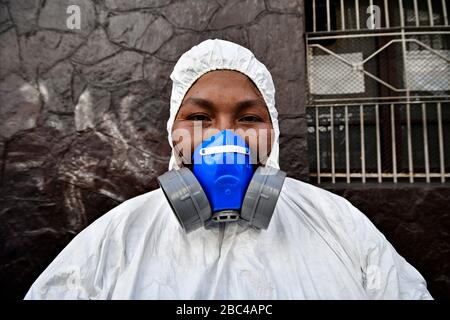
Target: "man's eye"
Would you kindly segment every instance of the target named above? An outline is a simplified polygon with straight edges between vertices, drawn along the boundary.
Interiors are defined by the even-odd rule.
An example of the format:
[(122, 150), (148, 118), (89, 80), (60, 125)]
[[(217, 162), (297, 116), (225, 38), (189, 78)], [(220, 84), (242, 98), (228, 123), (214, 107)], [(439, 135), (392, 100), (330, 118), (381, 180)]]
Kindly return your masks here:
[(241, 118), (240, 117), (240, 121), (247, 122), (260, 122), (263, 120), (260, 117), (252, 115), (247, 115), (249, 116), (245, 116)]
[(197, 121), (209, 121), (211, 120), (209, 116), (204, 114), (194, 114), (187, 117), (188, 120)]

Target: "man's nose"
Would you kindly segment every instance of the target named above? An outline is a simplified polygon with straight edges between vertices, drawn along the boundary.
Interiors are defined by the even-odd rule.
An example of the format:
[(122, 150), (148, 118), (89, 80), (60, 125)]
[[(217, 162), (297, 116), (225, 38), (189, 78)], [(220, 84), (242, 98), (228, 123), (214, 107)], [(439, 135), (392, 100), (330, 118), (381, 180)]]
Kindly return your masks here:
[(215, 128), (220, 131), (230, 129), (230, 130), (234, 130), (235, 123), (233, 118), (228, 116), (224, 116), (216, 118)]

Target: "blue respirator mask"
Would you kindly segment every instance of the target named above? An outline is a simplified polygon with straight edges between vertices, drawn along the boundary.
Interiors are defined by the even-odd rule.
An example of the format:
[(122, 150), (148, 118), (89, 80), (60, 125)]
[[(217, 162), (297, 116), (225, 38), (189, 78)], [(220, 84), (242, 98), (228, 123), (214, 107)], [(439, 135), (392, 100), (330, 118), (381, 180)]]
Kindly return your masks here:
[(230, 130), (224, 130), (202, 142), (194, 151), (192, 171), (185, 167), (178, 170), (171, 170), (158, 177), (158, 181), (178, 220), (185, 231), (190, 232), (202, 226), (209, 227), (214, 224), (235, 221), (242, 219), (258, 229), (267, 229), (275, 208), (286, 174), (285, 172), (269, 167), (258, 167), (255, 171), (251, 159), (250, 149), (243, 139)]

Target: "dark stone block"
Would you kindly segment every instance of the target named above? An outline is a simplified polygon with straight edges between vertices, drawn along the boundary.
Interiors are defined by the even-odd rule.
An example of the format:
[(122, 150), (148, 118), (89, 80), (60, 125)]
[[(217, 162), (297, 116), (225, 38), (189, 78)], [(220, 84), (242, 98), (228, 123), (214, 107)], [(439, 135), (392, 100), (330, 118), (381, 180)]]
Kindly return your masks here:
[(15, 30), (12, 28), (0, 34), (0, 79), (2, 79), (6, 76), (13, 72), (18, 73), (20, 72), (19, 48)]
[(209, 38), (213, 39), (216, 38), (231, 41), (250, 49), (250, 45), (249, 40), (247, 35), (247, 31), (245, 27), (229, 27), (229, 28), (218, 30), (209, 31), (208, 34)]
[(156, 57), (162, 60), (175, 63), (183, 53), (190, 49), (194, 46), (205, 40), (210, 39), (219, 38), (224, 40), (233, 41), (246, 47), (249, 48), (249, 44), (246, 29), (242, 27), (237, 27), (235, 28), (229, 28), (222, 30), (210, 30), (201, 33), (197, 32), (184, 31), (180, 31), (164, 44), (161, 47), (155, 54)]
[(174, 2), (162, 10), (162, 12), (169, 22), (178, 27), (192, 30), (201, 31), (206, 28), (213, 14), (220, 6), (215, 1), (205, 0), (183, 0)]
[[(302, 19), (296, 16), (275, 14), (268, 14), (259, 18), (257, 23), (251, 25), (248, 29), (251, 48), (257, 57), (259, 57), (271, 72), (275, 79), (282, 78), (288, 80), (294, 80), (302, 77), (305, 71), (305, 55), (304, 48), (303, 31), (301, 27)], [(286, 35), (289, 35), (289, 41), (286, 41)], [(299, 26), (298, 28), (292, 26)]]
[(290, 13), (303, 14), (304, 2), (303, 0), (268, 0), (266, 1), (267, 3), (268, 9), (272, 11), (286, 13)]
[(3, 177), (4, 171), (3, 173), (4, 163), (4, 159), (5, 145), (5, 141), (2, 139), (0, 139), (0, 168), (2, 168), (0, 172), (0, 183), (4, 182), (3, 181)]
[[(152, 94), (152, 92), (148, 91), (146, 82), (139, 82), (114, 92), (112, 98), (112, 112), (117, 116), (112, 120), (116, 123), (101, 127), (102, 132), (108, 132), (112, 128), (116, 127), (120, 134), (122, 139), (130, 145), (147, 153), (160, 161), (164, 161), (168, 162), (170, 151), (167, 140), (166, 123), (169, 115), (168, 110), (168, 102)], [(112, 135), (113, 131), (108, 134)]]
[(74, 107), (71, 84), (72, 84), (72, 75), (74, 70), (72, 65), (67, 60), (56, 65), (45, 74), (38, 79), (39, 89), (42, 94), (44, 102), (44, 108), (47, 110), (58, 113), (73, 113)]
[(111, 43), (108, 38), (106, 33), (103, 28), (98, 28), (90, 35), (86, 45), (82, 46), (72, 57), (72, 60), (76, 63), (88, 65), (94, 64), (116, 53), (120, 50), (120, 47)]
[(79, 97), (75, 109), (74, 119), (75, 123), (75, 127), (77, 131), (83, 131), (97, 128), (101, 122), (108, 120), (106, 116), (111, 106), (111, 95), (109, 91), (89, 86), (88, 85)]
[[(297, 80), (288, 81), (281, 78), (275, 78), (274, 83), (275, 81), (276, 94), (277, 92), (276, 104), (277, 108), (281, 114), (305, 114), (305, 103), (306, 91), (304, 86), (302, 86), (303, 81)], [(303, 133), (300, 130), (299, 133)]]
[(154, 56), (149, 56), (145, 58), (144, 67), (144, 76), (146, 81), (147, 79), (149, 89), (153, 92), (158, 92), (168, 99), (170, 99), (170, 96), (172, 84), (170, 79), (170, 75), (174, 67), (174, 63), (165, 61), (158, 58)]
[(289, 177), (304, 181), (308, 181), (309, 177), (309, 171), (307, 166), (305, 166), (305, 161), (307, 161), (308, 154), (307, 151), (307, 143), (305, 137), (290, 137), (280, 136), (280, 145), (283, 146), (280, 150), (280, 166), (282, 170), (286, 171)]
[(136, 49), (150, 53), (153, 53), (159, 49), (163, 43), (171, 37), (173, 33), (173, 26), (162, 17), (148, 13), (132, 12), (133, 13), (122, 14), (111, 17), (110, 20), (108, 30), (109, 37), (112, 42), (122, 45), (128, 48)]
[(209, 26), (210, 29), (222, 29), (227, 27), (247, 24), (251, 22), (261, 13), (265, 10), (265, 6), (264, 1), (258, 0), (235, 0), (231, 1), (223, 2), (223, 7), (215, 14)]
[(20, 35), (34, 30), (36, 29), (39, 9), (42, 1), (18, 0), (9, 1), (8, 5), (12, 20), (15, 24)]
[(72, 135), (76, 133), (75, 122), (73, 114), (67, 114), (55, 113), (51, 111), (43, 109), (41, 112), (39, 120), (39, 125), (42, 126), (47, 127), (65, 134), (68, 135)]
[(143, 79), (143, 61), (144, 59), (142, 55), (133, 51), (123, 51), (119, 53), (99, 62), (97, 64), (90, 66), (79, 66), (79, 70), (89, 84), (101, 87), (108, 87), (121, 85)]
[(58, 170), (58, 180), (67, 183), (70, 188), (64, 195), (69, 206), (67, 208), (71, 213), (78, 212), (84, 212), (84, 206), (77, 189), (71, 190), (71, 186), (98, 193), (120, 202), (148, 191), (157, 186), (152, 179), (158, 172), (162, 172), (167, 165), (167, 159), (161, 162), (160, 157), (154, 157), (150, 154), (125, 142), (118, 138), (105, 135), (99, 132), (85, 131), (72, 142), (71, 147), (61, 160)]
[(155, 56), (163, 60), (170, 61), (175, 63), (181, 55), (195, 45), (199, 43), (203, 40), (209, 38), (202, 33), (186, 32), (176, 34), (170, 39), (162, 45), (160, 49), (155, 53)]
[(280, 165), (282, 169), (286, 171), (289, 177), (295, 178), (304, 181), (309, 181), (309, 169), (307, 165), (308, 161), (308, 156), (307, 140), (303, 133), (306, 128), (306, 123), (303, 115), (294, 115), (279, 115), (279, 122), (281, 134), (280, 135)]
[(78, 212), (72, 212), (64, 209), (64, 198), (56, 195), (68, 190), (67, 186), (53, 181), (54, 188), (58, 192), (46, 192), (33, 198), (18, 197), (6, 199), (0, 197), (1, 214), (7, 217), (0, 225), (0, 252), (2, 252), (0, 259), (0, 296), (9, 299), (22, 299), (30, 286), (72, 238), (86, 226), (91, 223), (102, 214), (117, 206), (118, 202), (112, 200), (108, 197), (95, 193), (80, 189), (73, 191), (80, 197), (74, 200), (84, 204), (83, 216)]
[(9, 138), (15, 134), (23, 130), (27, 130), (35, 127), (38, 119), (39, 113), (41, 107), (40, 94), (37, 88), (15, 74), (12, 74), (5, 78), (0, 84), (0, 137)]
[[(28, 223), (23, 219), (15, 222), (22, 226), (24, 230), (10, 230), (11, 225), (0, 224), (0, 241), (2, 244), (0, 262), (0, 296), (4, 299), (23, 299), (30, 286), (52, 261), (54, 258), (74, 236), (73, 233), (57, 231), (52, 228), (45, 228), (35, 229), (32, 224)], [(0, 200), (0, 207), (7, 206), (14, 209), (10, 214), (19, 215), (24, 211), (31, 210), (36, 213), (39, 209), (35, 204), (27, 208), (20, 208), (15, 204), (7, 204)], [(44, 209), (48, 211), (50, 207), (43, 204)]]
[(0, 3), (0, 25), (7, 24), (10, 20), (10, 18), (7, 7), (5, 4)]
[[(55, 175), (55, 163), (59, 157), (59, 154), (64, 152), (70, 142), (70, 138), (63, 138), (59, 131), (50, 128), (37, 127), (37, 128), (21, 132), (15, 135), (5, 145), (4, 156), (5, 154), (3, 181), (2, 181), (0, 197), (10, 199), (45, 199), (52, 196), (47, 187), (49, 182)], [(33, 215), (33, 209), (28, 214)]]
[(82, 36), (74, 33), (62, 33), (48, 30), (46, 31), (39, 31), (31, 35), (24, 35), (19, 37), (20, 48), (22, 55), (23, 66), (28, 78), (32, 80), (36, 78), (37, 74), (41, 74), (46, 72), (58, 62), (66, 59), (74, 53), (84, 41)]

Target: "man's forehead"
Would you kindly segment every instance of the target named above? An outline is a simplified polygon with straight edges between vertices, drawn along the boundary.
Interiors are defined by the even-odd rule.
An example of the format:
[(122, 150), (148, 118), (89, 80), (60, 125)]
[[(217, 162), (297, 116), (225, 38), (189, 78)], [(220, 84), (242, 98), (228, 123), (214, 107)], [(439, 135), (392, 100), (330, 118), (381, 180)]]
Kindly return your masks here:
[(207, 73), (197, 79), (187, 92), (182, 102), (183, 105), (190, 97), (195, 96), (195, 97), (207, 100), (216, 99), (221, 97), (229, 99), (237, 98), (235, 100), (260, 100), (259, 102), (266, 106), (265, 101), (261, 93), (251, 79), (241, 72), (230, 70), (215, 70)]

